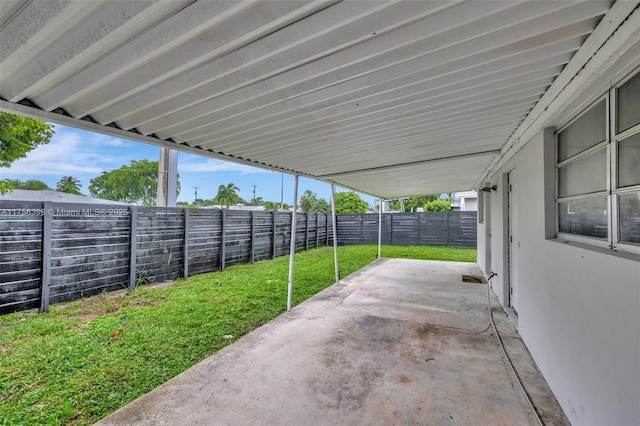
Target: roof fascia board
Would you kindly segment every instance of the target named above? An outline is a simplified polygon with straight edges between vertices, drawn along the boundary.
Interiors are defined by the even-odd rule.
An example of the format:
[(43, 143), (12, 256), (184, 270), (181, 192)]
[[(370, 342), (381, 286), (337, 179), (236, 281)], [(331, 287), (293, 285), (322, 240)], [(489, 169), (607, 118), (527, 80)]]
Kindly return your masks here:
[(478, 190), (491, 175), (508, 161), (536, 134), (568, 106), (576, 95), (588, 90), (597, 79), (640, 38), (640, 0), (632, 1), (616, 1), (591, 34), (528, 115), (501, 149), (502, 154), (491, 162), (485, 171), (476, 182), (473, 188)]
[(364, 169), (355, 170), (339, 172), (318, 176), (321, 178), (328, 178), (340, 176), (349, 176), (366, 172), (377, 171), (387, 171), (408, 166), (412, 166), (447, 160), (457, 159), (480, 156), (492, 155), (496, 155), (500, 153), (500, 150), (489, 150), (487, 151), (473, 152), (465, 154), (461, 154), (452, 156), (441, 157), (398, 164), (388, 165)]

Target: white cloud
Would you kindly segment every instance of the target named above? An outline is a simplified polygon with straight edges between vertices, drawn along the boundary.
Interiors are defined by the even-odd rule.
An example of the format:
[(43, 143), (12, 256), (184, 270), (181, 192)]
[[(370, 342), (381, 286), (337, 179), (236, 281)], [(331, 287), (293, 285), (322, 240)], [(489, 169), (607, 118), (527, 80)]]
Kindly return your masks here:
[(178, 163), (179, 172), (235, 172), (243, 174), (248, 174), (269, 173), (267, 170), (230, 162), (209, 158), (201, 158), (194, 157), (190, 158), (182, 158)]
[(102, 135), (97, 135), (100, 136), (96, 142), (100, 144), (101, 145), (105, 145), (113, 147), (126, 147), (130, 145), (130, 143), (123, 141), (125, 140), (114, 138), (109, 138)]
[(105, 170), (121, 164), (128, 163), (127, 155), (109, 155), (101, 152), (100, 146), (120, 147), (127, 146), (126, 142), (109, 136), (78, 131), (74, 129), (57, 126), (55, 134), (50, 143), (39, 147), (29, 153), (26, 158), (15, 161), (10, 168), (2, 168), (1, 175), (29, 176), (38, 175), (69, 175), (86, 173), (91, 174), (98, 174)]
[[(107, 135), (56, 125), (54, 136), (49, 144), (41, 146), (28, 153), (27, 158), (15, 161), (10, 168), (0, 168), (0, 178), (10, 177), (22, 179), (43, 179), (71, 175), (82, 180), (87, 180), (98, 175), (107, 170), (112, 170), (135, 160), (146, 158), (157, 160), (158, 148), (153, 146), (126, 140)], [(184, 153), (180, 155), (178, 166), (180, 173), (213, 173), (232, 173), (244, 175), (271, 173), (267, 170), (207, 157)]]

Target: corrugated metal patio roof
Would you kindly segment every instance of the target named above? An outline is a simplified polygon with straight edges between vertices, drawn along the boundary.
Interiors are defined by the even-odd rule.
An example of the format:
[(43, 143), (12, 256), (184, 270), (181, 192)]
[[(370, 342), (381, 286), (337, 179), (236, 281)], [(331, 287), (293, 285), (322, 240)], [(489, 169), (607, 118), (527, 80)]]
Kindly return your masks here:
[[(471, 189), (499, 154), (509, 148), (531, 111), (563, 72), (575, 72), (635, 8), (638, 2), (584, 1), (262, 1), (31, 1), (3, 0), (0, 4), (0, 108), (67, 124), (210, 156), (309, 176), (378, 196), (391, 197)], [(609, 28), (594, 35), (604, 15)], [(589, 50), (583, 55), (576, 55), (580, 48)]]

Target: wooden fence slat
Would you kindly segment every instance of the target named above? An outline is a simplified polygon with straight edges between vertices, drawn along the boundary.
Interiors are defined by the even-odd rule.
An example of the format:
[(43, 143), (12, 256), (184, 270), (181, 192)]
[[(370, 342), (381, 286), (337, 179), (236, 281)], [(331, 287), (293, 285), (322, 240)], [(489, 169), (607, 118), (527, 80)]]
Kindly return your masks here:
[(190, 209), (184, 209), (184, 225), (183, 248), (183, 277), (186, 278), (189, 276), (189, 239), (190, 217)]
[(272, 259), (276, 259), (277, 249), (276, 241), (277, 231), (276, 211), (273, 211), (272, 214)]
[(221, 213), (221, 237), (220, 242), (221, 240), (220, 253), (220, 269), (223, 270), (225, 269), (226, 251), (225, 252), (226, 244), (226, 210), (222, 208)]
[(304, 239), (305, 243), (305, 250), (308, 250), (309, 244), (309, 214), (307, 211), (305, 214), (305, 235)]
[(250, 255), (249, 257), (250, 263), (254, 263), (255, 253), (255, 212), (251, 211), (250, 233)]
[(43, 222), (42, 241), (42, 275), (40, 293), (40, 303), (39, 312), (47, 312), (49, 304), (49, 292), (51, 268), (51, 239), (52, 223), (53, 215), (49, 213), (52, 212), (52, 203), (48, 202), (43, 202), (42, 206), (45, 213), (42, 217)]
[(136, 251), (137, 233), (137, 218), (138, 208), (134, 206), (130, 208), (130, 244), (129, 255), (130, 259), (129, 282), (129, 290), (134, 291), (136, 286), (137, 276), (136, 265), (137, 249)]

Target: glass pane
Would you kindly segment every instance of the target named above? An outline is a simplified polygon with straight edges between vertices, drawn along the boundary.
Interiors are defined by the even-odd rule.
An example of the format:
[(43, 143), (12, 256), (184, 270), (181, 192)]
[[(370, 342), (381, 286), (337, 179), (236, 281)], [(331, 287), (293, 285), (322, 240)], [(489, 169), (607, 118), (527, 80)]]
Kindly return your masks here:
[(628, 129), (640, 123), (640, 74), (638, 74), (620, 87), (617, 92), (617, 128), (619, 133)]
[(637, 193), (621, 195), (619, 197), (619, 212), (620, 216), (619, 221), (619, 238), (621, 242), (633, 243), (640, 244), (640, 192)]
[(577, 154), (606, 140), (606, 102), (603, 100), (564, 130), (558, 134), (558, 162), (563, 161)]
[(559, 228), (560, 232), (604, 239), (608, 238), (607, 197), (599, 197), (563, 202), (558, 203), (559, 211)]
[(585, 157), (570, 163), (558, 169), (558, 193), (559, 197), (571, 196), (606, 190), (607, 188), (607, 172), (606, 149), (604, 148)]
[(628, 138), (618, 142), (618, 186), (621, 187), (640, 184), (640, 132)]

